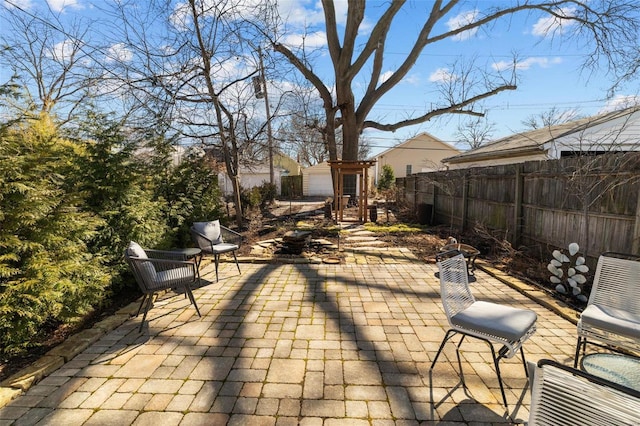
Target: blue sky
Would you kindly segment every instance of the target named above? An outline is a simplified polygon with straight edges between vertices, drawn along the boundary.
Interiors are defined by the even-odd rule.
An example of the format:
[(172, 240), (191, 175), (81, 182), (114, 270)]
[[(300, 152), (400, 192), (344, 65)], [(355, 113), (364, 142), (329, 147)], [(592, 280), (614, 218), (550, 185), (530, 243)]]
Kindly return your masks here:
[[(390, 122), (415, 114), (424, 113), (425, 108), (440, 105), (443, 99), (437, 88), (437, 81), (458, 76), (453, 65), (457, 60), (468, 64), (473, 59), (476, 65), (493, 72), (502, 70), (517, 58), (518, 78), (516, 91), (505, 92), (485, 101), (481, 108), (495, 127), (494, 139), (525, 129), (522, 123), (527, 117), (545, 112), (554, 107), (560, 110), (569, 110), (581, 115), (592, 115), (635, 101), (638, 91), (637, 81), (625, 85), (608, 100), (607, 95), (611, 83), (604, 68), (593, 73), (580, 69), (586, 51), (581, 41), (564, 40), (564, 35), (573, 29), (566, 25), (559, 31), (555, 23), (533, 14), (522, 14), (504, 20), (482, 31), (463, 34), (455, 39), (444, 40), (426, 48), (410, 73), (392, 92), (382, 98), (369, 118)], [(321, 50), (313, 69), (331, 85), (332, 79), (324, 30), (324, 17), (319, 0), (279, 0), (280, 13), (285, 19), (287, 30), (282, 40), (294, 46), (305, 33), (305, 45)], [(391, 29), (383, 71), (392, 72), (408, 52), (430, 8), (431, 1), (413, 0), (408, 3)], [(423, 130), (449, 143), (454, 143), (459, 116), (441, 118), (392, 133), (368, 131), (364, 134), (374, 147), (374, 153), (388, 148)], [(36, 12), (47, 6), (60, 17), (62, 23), (69, 23), (79, 17), (100, 20), (99, 8), (114, 0), (9, 0), (28, 10)], [(445, 31), (477, 16), (478, 11), (497, 2), (477, 0), (463, 3), (438, 23), (435, 32)], [(369, 1), (360, 39), (365, 39), (380, 13), (385, 9), (386, 1)], [(336, 1), (336, 12), (339, 22), (344, 22), (346, 3)], [(367, 84), (366, 76), (356, 79), (356, 84)], [(549, 28), (557, 30), (554, 37), (549, 36)], [(0, 77), (6, 81), (6, 70), (2, 70)]]
[[(592, 115), (635, 102), (638, 87), (637, 82), (626, 85), (609, 100), (606, 96), (611, 83), (602, 69), (593, 73), (582, 68), (585, 52), (583, 40), (563, 40), (560, 33), (568, 34), (573, 28), (565, 23), (563, 30), (558, 30), (557, 23), (535, 14), (521, 14), (502, 21), (483, 31), (463, 34), (459, 37), (443, 41), (427, 47), (409, 75), (388, 95), (382, 98), (372, 115), (376, 118), (385, 117), (389, 120), (424, 111), (425, 106), (437, 105), (443, 100), (435, 86), (436, 82), (455, 73), (452, 63), (459, 60), (468, 61), (474, 59), (477, 65), (492, 70), (498, 70), (510, 65), (516, 56), (518, 72), (517, 90), (502, 93), (484, 102), (483, 107), (489, 121), (495, 124), (494, 138), (501, 137), (524, 129), (522, 121), (533, 115), (549, 111), (553, 107), (562, 111), (569, 110), (581, 115)], [(432, 2), (414, 1), (406, 5), (406, 10), (400, 12), (386, 49), (388, 53), (383, 71), (392, 71), (408, 52)], [(392, 133), (373, 131), (365, 133), (379, 150), (404, 140), (414, 134), (425, 131), (447, 142), (454, 143), (459, 117), (446, 117)], [(305, 23), (317, 31), (311, 33), (319, 46), (326, 45), (321, 9), (317, 1), (286, 1), (283, 10), (289, 7), (294, 18), (289, 21), (299, 24)], [(460, 22), (474, 19), (478, 9), (497, 3), (486, 1), (463, 2), (436, 26), (436, 33), (457, 27)], [(364, 28), (370, 27), (375, 21), (382, 2), (368, 2)], [(555, 38), (550, 35), (551, 29), (556, 29)], [(337, 7), (338, 17), (344, 11)]]

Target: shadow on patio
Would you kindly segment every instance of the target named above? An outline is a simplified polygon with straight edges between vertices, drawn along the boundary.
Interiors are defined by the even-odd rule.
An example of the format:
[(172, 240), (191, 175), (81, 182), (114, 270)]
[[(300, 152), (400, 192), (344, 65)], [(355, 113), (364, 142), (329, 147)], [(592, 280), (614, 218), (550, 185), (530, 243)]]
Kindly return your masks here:
[[(202, 314), (200, 319), (183, 294), (169, 293), (158, 299), (148, 315), (149, 324), (138, 334), (139, 317), (127, 321), (1, 410), (0, 419), (7, 424), (130, 424), (333, 424), (500, 423), (513, 422), (506, 417), (488, 346), (469, 341), (462, 346), (467, 392), (460, 386), (454, 345), (448, 344), (430, 379), (429, 368), (448, 325), (441, 306), (435, 265), (412, 263), (372, 265), (244, 264), (239, 276), (234, 264), (221, 264), (220, 282), (216, 284), (212, 265), (203, 269), (204, 284), (193, 290)], [(479, 299), (527, 307), (538, 312), (538, 332), (524, 346), (529, 361), (550, 358), (563, 363), (570, 363), (575, 342), (575, 326), (482, 272), (477, 272), (473, 291)], [(501, 366), (513, 419), (528, 418), (529, 394), (519, 359), (510, 359)]]

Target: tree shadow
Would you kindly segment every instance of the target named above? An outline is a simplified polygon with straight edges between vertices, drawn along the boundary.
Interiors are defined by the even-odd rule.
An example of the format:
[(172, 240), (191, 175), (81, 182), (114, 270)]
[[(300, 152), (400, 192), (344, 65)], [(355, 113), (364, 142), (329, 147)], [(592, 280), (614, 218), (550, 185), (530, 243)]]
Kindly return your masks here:
[[(385, 396), (396, 418), (417, 421), (436, 421), (435, 408), (429, 408), (426, 379), (429, 374), (429, 390), (432, 379), (427, 370), (429, 364), (397, 359), (390, 347), (386, 329), (383, 338), (374, 338), (370, 335), (368, 314), (376, 317), (380, 329), (397, 327), (401, 324), (413, 327), (404, 314), (394, 312), (393, 307), (402, 303), (440, 303), (436, 282), (421, 283), (420, 287), (387, 285), (384, 280), (393, 280), (393, 274), (407, 272), (390, 267), (385, 278), (377, 276), (375, 265), (355, 265), (267, 264), (246, 268), (241, 275), (225, 275), (224, 270), (230, 272), (236, 265), (228, 263), (228, 268), (221, 268), (220, 281), (216, 282), (206, 277), (214, 272), (203, 269), (201, 286), (194, 287), (194, 294), (203, 316), (198, 318), (193, 307), (181, 294), (165, 295), (157, 301), (163, 309), (151, 309), (142, 333), (138, 333), (139, 321), (130, 320), (109, 334), (107, 340), (114, 342), (92, 364), (107, 363), (118, 357), (132, 357), (146, 345), (171, 348), (182, 345), (181, 355), (200, 359), (206, 370), (196, 365), (190, 368), (203, 376), (193, 378), (205, 383), (194, 399), (199, 405), (196, 411), (217, 412), (230, 416), (247, 414), (246, 384), (264, 384), (269, 382), (268, 375), (274, 367), (273, 359), (294, 359), (290, 354), (274, 356), (282, 332), (292, 342), (298, 339), (313, 342), (313, 337), (296, 337), (300, 325), (322, 325), (326, 333), (335, 333), (341, 350), (353, 351), (354, 360), (363, 361), (373, 370), (373, 382), (386, 391)], [(284, 392), (281, 398), (299, 406), (291, 415), (302, 419), (306, 414), (303, 407), (305, 402), (341, 398), (327, 395), (323, 382), (323, 391), (314, 397), (308, 397), (302, 392), (289, 398)], [(388, 316), (366, 311), (358, 305), (366, 294), (368, 301), (385, 303)], [(261, 377), (250, 365), (242, 364), (250, 361), (261, 362), (255, 354), (263, 351), (271, 366), (262, 362), (258, 370), (263, 372)], [(271, 331), (268, 324), (282, 322), (291, 317), (292, 329)], [(416, 280), (428, 280), (433, 267), (426, 265), (416, 270)], [(304, 388), (310, 364), (309, 357), (295, 357), (304, 362), (304, 379), (292, 385)], [(350, 385), (359, 386), (359, 378), (349, 384), (343, 376), (343, 382), (336, 384), (344, 390)], [(256, 329), (264, 323), (264, 334), (272, 333), (274, 337), (267, 338), (256, 335)], [(384, 318), (391, 318), (393, 326), (384, 323)], [(251, 360), (243, 352), (253, 350)], [(76, 376), (87, 377), (82, 368)], [(267, 312), (267, 304), (274, 304), (272, 310)], [(336, 358), (343, 363), (346, 359)]]

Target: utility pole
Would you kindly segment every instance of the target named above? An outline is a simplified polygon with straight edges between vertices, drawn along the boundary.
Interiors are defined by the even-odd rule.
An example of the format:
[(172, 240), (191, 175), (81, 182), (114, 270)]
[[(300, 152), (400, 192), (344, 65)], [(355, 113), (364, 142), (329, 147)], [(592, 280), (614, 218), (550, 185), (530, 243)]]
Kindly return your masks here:
[[(274, 175), (273, 152), (273, 144), (271, 124), (271, 120), (266, 80), (264, 68), (261, 48), (258, 47), (261, 91), (260, 92), (256, 91), (256, 98), (260, 98), (263, 97), (265, 101), (265, 108), (267, 120), (267, 128), (268, 150), (269, 164), (270, 184), (274, 185), (275, 178)], [(255, 80), (254, 85), (255, 87)]]

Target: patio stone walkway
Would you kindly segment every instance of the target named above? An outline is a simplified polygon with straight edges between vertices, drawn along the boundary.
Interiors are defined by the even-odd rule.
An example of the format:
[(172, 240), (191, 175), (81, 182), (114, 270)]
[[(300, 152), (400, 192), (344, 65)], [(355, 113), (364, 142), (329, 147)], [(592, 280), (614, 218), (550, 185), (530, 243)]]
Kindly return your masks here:
[[(0, 410), (0, 425), (324, 425), (505, 424), (513, 421), (506, 417), (488, 346), (471, 339), (463, 345), (463, 364), (468, 391), (462, 390), (456, 370), (454, 344), (448, 344), (430, 378), (429, 367), (448, 325), (440, 303), (436, 265), (419, 262), (391, 261), (387, 263), (334, 265), (316, 264), (242, 264), (240, 276), (232, 263), (221, 264), (220, 282), (215, 282), (212, 264), (203, 269), (204, 284), (193, 291), (203, 317), (199, 318), (183, 294), (167, 293), (157, 300), (142, 333), (138, 333), (140, 317), (129, 319)], [(529, 361), (550, 358), (566, 364), (572, 363), (576, 326), (481, 271), (477, 271), (473, 289), (478, 299), (534, 309), (538, 315), (538, 331), (524, 346)], [(520, 359), (509, 359), (501, 364), (513, 419), (527, 420), (530, 395)]]

